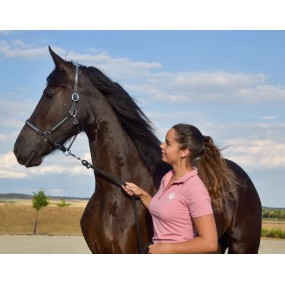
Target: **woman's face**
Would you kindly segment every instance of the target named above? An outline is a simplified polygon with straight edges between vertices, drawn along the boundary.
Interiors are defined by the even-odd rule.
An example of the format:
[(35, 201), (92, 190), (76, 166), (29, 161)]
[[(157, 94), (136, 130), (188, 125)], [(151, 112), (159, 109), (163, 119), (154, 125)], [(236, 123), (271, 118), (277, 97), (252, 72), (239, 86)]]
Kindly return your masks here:
[(177, 164), (178, 165), (180, 161), (180, 150), (179, 145), (176, 141), (175, 139), (175, 135), (176, 133), (174, 129), (173, 128), (169, 130), (166, 135), (165, 142), (162, 143), (160, 147), (162, 151), (162, 160), (167, 163), (173, 166)]

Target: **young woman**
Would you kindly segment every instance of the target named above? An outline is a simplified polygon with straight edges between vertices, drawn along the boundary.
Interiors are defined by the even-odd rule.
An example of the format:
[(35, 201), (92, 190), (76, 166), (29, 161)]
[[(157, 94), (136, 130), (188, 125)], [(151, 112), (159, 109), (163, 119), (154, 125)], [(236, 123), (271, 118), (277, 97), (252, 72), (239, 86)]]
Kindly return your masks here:
[[(225, 193), (225, 189), (231, 189), (235, 188), (236, 183), (234, 174), (228, 169), (224, 161), (220, 152), (214, 144), (212, 138), (207, 136), (203, 136), (197, 128), (191, 125), (185, 124), (177, 124), (168, 131), (166, 137), (165, 142), (161, 144), (162, 156), (162, 160), (172, 166), (172, 170), (167, 173), (163, 178), (158, 191), (153, 198), (144, 190), (132, 183), (128, 182), (126, 187), (123, 187), (127, 194), (139, 197), (144, 206), (149, 210), (153, 221), (154, 231), (153, 244), (149, 246), (148, 253), (212, 253), (217, 251), (218, 241), (215, 221), (213, 213), (213, 209), (218, 212), (222, 210), (222, 197), (228, 193)], [(199, 157), (198, 169), (193, 166), (193, 161)]]

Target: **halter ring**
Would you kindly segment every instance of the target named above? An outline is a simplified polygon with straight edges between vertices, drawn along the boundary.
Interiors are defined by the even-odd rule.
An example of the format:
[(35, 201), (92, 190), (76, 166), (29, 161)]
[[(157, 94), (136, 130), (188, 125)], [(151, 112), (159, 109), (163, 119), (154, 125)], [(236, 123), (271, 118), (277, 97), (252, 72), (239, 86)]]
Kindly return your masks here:
[(79, 101), (79, 94), (77, 93), (73, 93), (72, 96), (72, 101), (77, 102)]

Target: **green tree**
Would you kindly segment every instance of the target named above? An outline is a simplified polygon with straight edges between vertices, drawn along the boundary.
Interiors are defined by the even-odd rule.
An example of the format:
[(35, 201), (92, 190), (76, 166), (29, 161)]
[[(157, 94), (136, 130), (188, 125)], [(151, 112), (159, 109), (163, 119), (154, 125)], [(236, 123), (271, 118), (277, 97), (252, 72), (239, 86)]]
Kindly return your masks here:
[(39, 189), (38, 193), (33, 192), (32, 204), (33, 208), (35, 208), (37, 212), (36, 213), (36, 218), (34, 230), (33, 234), (36, 235), (36, 232), (38, 223), (38, 219), (39, 211), (40, 209), (49, 205), (49, 199), (45, 194), (45, 190), (42, 188)]

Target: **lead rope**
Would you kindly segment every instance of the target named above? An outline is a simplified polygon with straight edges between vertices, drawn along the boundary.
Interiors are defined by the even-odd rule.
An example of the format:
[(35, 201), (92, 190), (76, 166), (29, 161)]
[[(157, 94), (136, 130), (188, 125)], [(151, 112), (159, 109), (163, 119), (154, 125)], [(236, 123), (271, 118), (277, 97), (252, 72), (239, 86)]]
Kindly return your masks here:
[(143, 254), (142, 239), (141, 230), (140, 225), (138, 219), (138, 215), (136, 201), (134, 194), (132, 197), (131, 195), (131, 199), (133, 207), (134, 215), (136, 226), (137, 235), (138, 245), (138, 250), (139, 254)]

